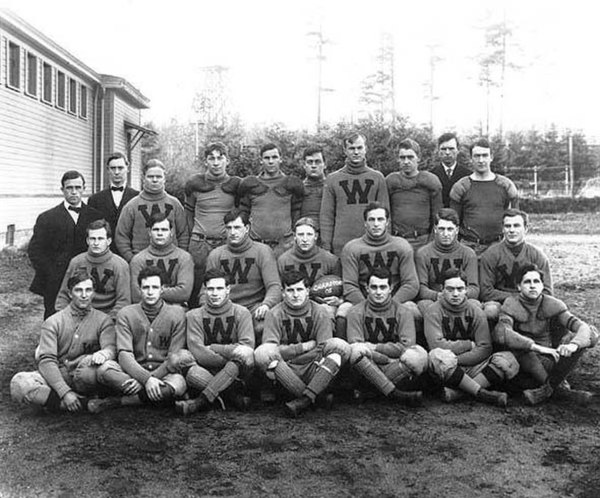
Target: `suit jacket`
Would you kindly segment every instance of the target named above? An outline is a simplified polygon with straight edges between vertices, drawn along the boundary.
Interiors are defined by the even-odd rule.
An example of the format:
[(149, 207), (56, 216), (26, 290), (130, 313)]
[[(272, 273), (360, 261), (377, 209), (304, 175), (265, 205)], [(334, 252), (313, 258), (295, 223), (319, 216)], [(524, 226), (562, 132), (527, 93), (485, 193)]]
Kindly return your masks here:
[(104, 219), (110, 224), (112, 232), (112, 237), (113, 241), (111, 245), (111, 249), (115, 254), (119, 254), (115, 244), (115, 234), (117, 222), (123, 208), (128, 202), (139, 194), (139, 191), (126, 186), (123, 192), (123, 196), (119, 207), (115, 206), (110, 188), (105, 189), (92, 195), (88, 200), (88, 205), (102, 213)]
[(448, 178), (444, 166), (440, 163), (430, 171), (439, 178), (442, 184), (442, 199), (444, 207), (450, 207), (450, 191), (453, 185), (460, 179), (471, 174), (472, 171), (461, 165), (457, 164), (454, 170), (451, 178)]
[(87, 251), (86, 236), (86, 228), (89, 223), (102, 217), (102, 213), (82, 203), (82, 208), (76, 225), (64, 205), (63, 201), (59, 205), (44, 212), (38, 216), (28, 248), (28, 255), (36, 274), (29, 289), (35, 293), (51, 299), (56, 297), (63, 277), (70, 261), (75, 255)]

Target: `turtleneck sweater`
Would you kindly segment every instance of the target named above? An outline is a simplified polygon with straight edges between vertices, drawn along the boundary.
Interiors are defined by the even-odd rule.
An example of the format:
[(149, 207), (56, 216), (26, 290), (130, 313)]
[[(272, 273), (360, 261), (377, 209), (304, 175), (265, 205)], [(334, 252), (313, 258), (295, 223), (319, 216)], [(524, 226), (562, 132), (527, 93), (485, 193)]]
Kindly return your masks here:
[[(457, 357), (459, 365), (470, 366), (478, 364), (488, 358), (492, 352), (492, 342), (487, 320), (480, 306), (466, 299), (460, 305), (452, 305), (443, 298), (434, 303), (428, 310), (424, 318), (424, 330), (429, 350), (437, 348), (451, 350)], [(472, 343), (476, 344), (472, 348)]]
[(312, 286), (314, 282), (323, 276), (328, 275), (336, 275), (341, 276), (341, 265), (338, 257), (323, 249), (315, 245), (311, 250), (304, 252), (300, 251), (297, 245), (295, 245), (280, 256), (277, 261), (279, 275), (286, 271), (295, 270), (307, 276), (309, 281), (309, 285)]
[(65, 379), (67, 372), (65, 365), (69, 362), (74, 362), (73, 366), (78, 365), (75, 361), (100, 350), (108, 360), (113, 360), (115, 356), (115, 329), (112, 321), (108, 315), (93, 308), (81, 310), (70, 304), (65, 308), (51, 316), (42, 324), (39, 345), (36, 351), (39, 372), (61, 399), (71, 389)]
[(342, 251), (341, 260), (344, 285), (344, 298), (351, 303), (356, 304), (366, 298), (367, 279), (373, 267), (386, 266), (392, 274), (391, 286), (393, 299), (401, 303), (412, 300), (418, 295), (419, 285), (413, 258), (413, 251), (409, 243), (404, 238), (391, 236), (387, 233), (380, 237), (374, 238), (367, 233), (361, 237), (348, 242)]
[(140, 272), (144, 267), (156, 266), (162, 269), (167, 277), (164, 287), (162, 297), (169, 304), (182, 304), (188, 301), (191, 294), (194, 282), (194, 266), (191, 254), (172, 244), (160, 248), (152, 244), (134, 256), (130, 263), (131, 281), (131, 299), (134, 304), (141, 301), (140, 287), (137, 280)]
[(416, 343), (416, 335), (413, 315), (408, 308), (390, 297), (382, 303), (376, 303), (368, 299), (352, 307), (349, 311), (347, 317), (347, 333), (348, 343), (366, 343), (376, 344), (376, 351), (391, 358), (400, 358), (406, 349)]
[(379, 172), (367, 166), (366, 162), (356, 166), (346, 160), (345, 167), (328, 175), (325, 181), (321, 206), (320, 218), (321, 238), (323, 247), (337, 255), (341, 254), (343, 248), (347, 242), (364, 234), (363, 211), (368, 204), (375, 201), (381, 202), (389, 210), (389, 199), (384, 176)]
[(116, 325), (116, 341), (119, 362), (124, 371), (144, 385), (151, 376), (161, 379), (168, 373), (166, 360), (169, 354), (184, 348), (185, 344), (185, 310), (180, 306), (167, 304), (161, 299), (153, 306), (144, 305), (140, 303), (127, 306), (118, 313)]
[(415, 264), (419, 282), (419, 299), (424, 299), (436, 301), (439, 293), (443, 288), (442, 274), (449, 269), (458, 269), (464, 271), (467, 281), (467, 299), (477, 299), (479, 295), (478, 262), (475, 252), (471, 249), (455, 240), (450, 246), (443, 246), (434, 240), (417, 251), (415, 255)]
[(253, 241), (247, 236), (242, 243), (238, 245), (227, 244), (216, 248), (210, 253), (207, 259), (207, 271), (214, 268), (221, 269), (230, 274), (232, 280), (230, 298), (234, 303), (244, 306), (252, 312), (259, 306), (264, 304), (271, 308), (281, 300), (281, 286), (275, 258), (272, 250), (266, 245)]
[(222, 368), (233, 351), (240, 344), (254, 349), (255, 339), (252, 322), (252, 318), (249, 311), (243, 307), (234, 303), (228, 299), (220, 306), (214, 306), (209, 303), (190, 311), (186, 315), (187, 326), (186, 328), (187, 346), (200, 366), (207, 368)]
[(281, 173), (272, 178), (262, 173), (257, 176), (250, 176), (243, 179), (240, 185), (240, 208), (248, 213), (251, 218), (251, 235), (253, 239), (276, 241), (291, 233), (293, 225), (299, 216), (304, 194), (302, 182), (299, 178)]
[(323, 191), (325, 181), (325, 177), (314, 179), (315, 178), (306, 177), (303, 182), (304, 190), (304, 197), (300, 213), (300, 217), (311, 217), (318, 227), (320, 227), (320, 214)]
[(189, 234), (186, 218), (183, 207), (178, 199), (164, 191), (159, 193), (150, 193), (145, 190), (125, 205), (119, 218), (115, 235), (115, 241), (119, 252), (127, 262), (131, 261), (134, 255), (146, 248), (150, 243), (148, 231), (148, 223), (153, 213), (166, 213), (174, 229), (175, 238), (174, 242), (183, 249), (187, 250), (189, 242)]
[(287, 360), (302, 354), (302, 343), (314, 340), (319, 346), (332, 337), (332, 321), (324, 307), (307, 299), (300, 308), (292, 308), (284, 301), (268, 311), (266, 315), (262, 343), (276, 344), (283, 359)]
[(239, 186), (242, 178), (226, 174), (218, 178), (207, 171), (206, 173), (193, 175), (187, 182), (185, 186), (185, 199), (184, 206), (188, 220), (188, 226), (193, 234), (201, 234), (211, 238), (225, 238), (225, 228), (222, 217), (239, 203)]
[(126, 261), (113, 253), (109, 249), (103, 253), (98, 255), (92, 254), (89, 250), (74, 257), (70, 262), (64, 277), (57, 297), (55, 306), (57, 310), (65, 309), (70, 302), (69, 292), (67, 286), (68, 280), (77, 272), (83, 270), (91, 275), (95, 284), (95, 293), (91, 303), (94, 308), (110, 315), (114, 320), (119, 310), (131, 303), (130, 288), (130, 278), (129, 267)]

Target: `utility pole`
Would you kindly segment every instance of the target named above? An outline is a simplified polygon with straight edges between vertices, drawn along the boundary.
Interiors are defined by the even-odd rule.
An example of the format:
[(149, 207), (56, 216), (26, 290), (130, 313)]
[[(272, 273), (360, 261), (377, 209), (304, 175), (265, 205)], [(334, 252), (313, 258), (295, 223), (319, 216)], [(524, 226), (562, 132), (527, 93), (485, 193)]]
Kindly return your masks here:
[(323, 52), (323, 48), (325, 44), (330, 43), (330, 41), (324, 38), (322, 28), (320, 25), (319, 30), (308, 32), (307, 36), (316, 38), (316, 47), (317, 53), (316, 57), (318, 66), (317, 98), (317, 131), (321, 130), (322, 114), (322, 92), (331, 92), (334, 90), (330, 88), (324, 88), (322, 83), (323, 75), (323, 63), (326, 59), (326, 58)]
[(435, 54), (435, 50), (437, 47), (437, 45), (428, 45), (430, 52), (429, 62), (430, 68), (430, 74), (429, 81), (427, 87), (428, 87), (429, 113), (429, 118), (430, 128), (433, 135), (434, 123), (434, 103), (438, 98), (435, 94), (435, 72), (437, 63), (443, 60)]
[(569, 169), (570, 185), (569, 194), (572, 198), (574, 194), (574, 176), (573, 153), (573, 136), (569, 131), (568, 140), (568, 147)]

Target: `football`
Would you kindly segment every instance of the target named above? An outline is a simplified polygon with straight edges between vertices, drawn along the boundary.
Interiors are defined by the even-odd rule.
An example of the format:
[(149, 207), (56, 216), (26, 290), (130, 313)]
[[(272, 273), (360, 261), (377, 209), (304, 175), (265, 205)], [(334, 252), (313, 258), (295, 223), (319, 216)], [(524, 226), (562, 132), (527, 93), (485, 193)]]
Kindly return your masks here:
[(343, 294), (343, 282), (340, 276), (334, 275), (325, 275), (316, 280), (313, 284), (310, 290), (310, 297), (320, 299), (327, 297), (334, 296), (341, 297)]

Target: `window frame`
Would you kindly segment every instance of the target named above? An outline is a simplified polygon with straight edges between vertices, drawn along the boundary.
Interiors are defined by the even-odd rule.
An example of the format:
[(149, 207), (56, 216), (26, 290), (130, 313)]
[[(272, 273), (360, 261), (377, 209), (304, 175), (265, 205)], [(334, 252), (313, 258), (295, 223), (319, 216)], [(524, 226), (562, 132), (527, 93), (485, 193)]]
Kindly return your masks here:
[(88, 90), (87, 86), (81, 83), (79, 86), (79, 117), (87, 121), (88, 115)]
[[(22, 65), (21, 46), (17, 43), (7, 39), (6, 70), (7, 71), (6, 78), (6, 86), (17, 91), (21, 91), (21, 69)], [(13, 60), (14, 51), (15, 47), (18, 55), (16, 72), (17, 74), (15, 85), (14, 76), (15, 70)]]
[(78, 101), (77, 82), (73, 77), (68, 77), (67, 94), (68, 92), (68, 111), (70, 114), (77, 115), (78, 113)]
[[(54, 100), (53, 98), (54, 94), (54, 67), (48, 62), (42, 60), (42, 90), (40, 95), (41, 101), (47, 104), (53, 104)], [(47, 73), (45, 69), (49, 69), (49, 79)], [(48, 89), (49, 97), (47, 99), (46, 91)], [(49, 90), (48, 87), (48, 82), (49, 84)]]
[[(26, 63), (25, 70), (25, 83), (24, 88), (25, 94), (33, 98), (37, 98), (39, 93), (39, 57), (30, 51), (26, 51), (26, 55), (25, 59)], [(34, 80), (32, 83), (32, 72)]]
[[(57, 68), (56, 75), (56, 96), (55, 107), (64, 111), (66, 110), (67, 103), (66, 96), (66, 87), (67, 77), (66, 73), (58, 69)], [(61, 75), (62, 77), (62, 106), (61, 103)]]

